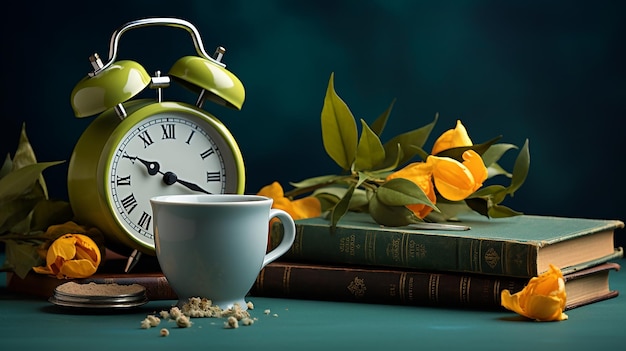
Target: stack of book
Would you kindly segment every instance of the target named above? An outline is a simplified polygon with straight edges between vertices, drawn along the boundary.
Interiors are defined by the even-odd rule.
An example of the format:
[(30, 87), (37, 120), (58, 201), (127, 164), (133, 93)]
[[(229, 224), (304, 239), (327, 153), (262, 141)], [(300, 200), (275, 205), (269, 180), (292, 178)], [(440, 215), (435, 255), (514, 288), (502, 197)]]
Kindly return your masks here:
[[(384, 227), (377, 224), (367, 214), (350, 212), (342, 218), (334, 230), (330, 228), (329, 221), (321, 217), (296, 221), (297, 229), (295, 242), (289, 252), (263, 269), (251, 291), (251, 296), (257, 296), (391, 304), (488, 309), (500, 309), (500, 292), (506, 288), (512, 293), (522, 290), (531, 278), (547, 270), (551, 263), (562, 270), (566, 282), (567, 310), (617, 296), (618, 292), (609, 287), (609, 273), (620, 269), (618, 262), (623, 256), (623, 249), (614, 245), (614, 230), (625, 227), (622, 221), (525, 215), (499, 219), (491, 219), (477, 215), (461, 218), (461, 225), (444, 229), (425, 229), (417, 227)], [(280, 224), (275, 224), (272, 230), (270, 246), (276, 245), (282, 235)]]
[[(501, 309), (500, 294), (504, 288), (514, 293), (523, 289), (529, 279), (547, 270), (550, 263), (560, 268), (566, 280), (567, 310), (617, 296), (619, 291), (610, 289), (609, 272), (620, 270), (619, 261), (623, 256), (623, 249), (614, 245), (615, 230), (625, 227), (621, 221), (523, 215), (495, 220), (475, 215), (461, 220), (468, 230), (423, 229), (412, 227), (383, 227), (377, 224), (367, 214), (347, 213), (332, 232), (328, 221), (321, 217), (296, 221), (297, 231), (294, 245), (284, 256), (263, 268), (250, 292), (251, 296), (388, 304), (486, 309)], [(144, 256), (131, 273), (124, 273), (126, 257), (108, 258), (92, 277), (73, 280), (79, 283), (95, 283), (140, 284), (146, 286), (146, 296), (151, 300), (167, 300), (178, 298), (160, 271), (156, 258)], [(68, 281), (31, 272), (23, 279), (13, 274), (7, 274), (7, 290), (49, 299), (57, 286)], [(275, 224), (271, 233), (270, 246), (276, 245), (282, 235), (280, 224)]]

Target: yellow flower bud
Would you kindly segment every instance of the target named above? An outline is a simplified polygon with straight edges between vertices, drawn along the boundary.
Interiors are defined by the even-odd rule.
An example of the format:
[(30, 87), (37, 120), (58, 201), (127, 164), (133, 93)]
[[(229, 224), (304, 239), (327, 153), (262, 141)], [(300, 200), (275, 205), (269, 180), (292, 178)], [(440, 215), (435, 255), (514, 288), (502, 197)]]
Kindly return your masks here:
[[(432, 174), (432, 164), (421, 162), (416, 162), (410, 164), (403, 168), (389, 175), (386, 179), (388, 181), (397, 178), (404, 178), (414, 183), (421, 188), (432, 203), (436, 203), (436, 196), (431, 178)], [(431, 212), (433, 208), (424, 204), (413, 204), (405, 206), (410, 210), (419, 218), (424, 218)]]
[(96, 271), (101, 261), (101, 253), (95, 242), (88, 236), (81, 234), (65, 234), (54, 241), (48, 249), (46, 256), (46, 267), (33, 267), (33, 270), (38, 273), (56, 275), (58, 279), (67, 278), (84, 278), (93, 275)]
[(435, 155), (442, 151), (457, 147), (470, 146), (474, 145), (468, 134), (466, 129), (459, 119), (457, 121), (456, 127), (454, 129), (450, 129), (444, 132), (435, 142), (432, 149), (431, 154)]
[(262, 188), (256, 195), (268, 197), (273, 199), (272, 207), (276, 209), (281, 209), (288, 213), (294, 220), (321, 216), (321, 203), (316, 197), (310, 196), (295, 200), (291, 200), (285, 197), (283, 187), (277, 182), (273, 182), (273, 183)]
[(557, 267), (551, 265), (548, 271), (536, 277), (531, 278), (527, 286), (521, 291), (512, 295), (510, 294), (509, 290), (503, 290), (501, 294), (501, 304), (506, 308), (523, 316), (539, 321), (558, 321), (565, 320), (569, 317), (563, 312), (566, 304), (566, 297), (565, 284), (562, 273)]
[(463, 200), (480, 188), (487, 177), (487, 170), (480, 156), (474, 150), (468, 150), (463, 153), (464, 162), (461, 163), (451, 158), (446, 157), (428, 156), (427, 163), (433, 164), (433, 176), (435, 185), (440, 194), (445, 198), (451, 201), (458, 201)]

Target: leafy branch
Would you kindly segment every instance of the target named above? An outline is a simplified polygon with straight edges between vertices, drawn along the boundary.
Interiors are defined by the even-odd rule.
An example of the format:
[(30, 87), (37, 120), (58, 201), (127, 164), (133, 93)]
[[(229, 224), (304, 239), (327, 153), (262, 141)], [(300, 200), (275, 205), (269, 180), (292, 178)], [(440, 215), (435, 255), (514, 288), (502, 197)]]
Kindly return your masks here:
[[(530, 159), (528, 139), (519, 151), (512, 172), (508, 172), (498, 163), (506, 152), (518, 147), (512, 144), (498, 143), (500, 136), (479, 144), (452, 148), (440, 152), (436, 156), (450, 158), (462, 163), (464, 151), (472, 150), (479, 154), (488, 170), (489, 178), (502, 175), (510, 179), (510, 185), (492, 185), (481, 188), (462, 201), (450, 202), (438, 196), (436, 204), (428, 198), (424, 190), (413, 182), (402, 178), (387, 180), (387, 176), (417, 157), (423, 162), (431, 155), (423, 148), (438, 120), (438, 115), (428, 124), (398, 135), (383, 143), (380, 137), (387, 123), (395, 101), (370, 125), (360, 118), (361, 131), (360, 136), (356, 120), (348, 106), (337, 94), (334, 87), (334, 74), (331, 74), (321, 114), (321, 125), (323, 145), (327, 154), (341, 168), (341, 174), (318, 176), (290, 184), (295, 188), (284, 194), (291, 198), (308, 193), (319, 198), (323, 211), (328, 211), (332, 227), (349, 211), (368, 212), (380, 224), (390, 226), (400, 226), (425, 220), (438, 221), (454, 219), (460, 211), (474, 211), (489, 217), (505, 217), (522, 214), (501, 204), (508, 196), (512, 196), (523, 184), (529, 171)], [(419, 218), (406, 206), (422, 204), (432, 208), (433, 212), (425, 218)]]
[(72, 219), (72, 210), (68, 202), (49, 199), (46, 185), (42, 173), (46, 169), (60, 164), (65, 161), (45, 162), (38, 163), (25, 131), (25, 125), (23, 125), (17, 150), (13, 158), (8, 153), (0, 170), (0, 226), (0, 240), (5, 246), (5, 261), (0, 270), (5, 271), (13, 271), (23, 279), (32, 267), (42, 264), (43, 260), (38, 251), (43, 245), (54, 238), (46, 234), (45, 230), (52, 224), (66, 221)]

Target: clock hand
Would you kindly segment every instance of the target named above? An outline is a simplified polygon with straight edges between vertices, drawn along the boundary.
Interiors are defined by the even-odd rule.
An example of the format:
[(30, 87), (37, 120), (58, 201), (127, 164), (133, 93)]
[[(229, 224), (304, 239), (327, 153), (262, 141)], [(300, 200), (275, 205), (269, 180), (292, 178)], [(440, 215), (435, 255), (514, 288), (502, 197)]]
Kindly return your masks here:
[(164, 182), (168, 185), (172, 185), (173, 183), (177, 182), (182, 185), (191, 190), (201, 192), (207, 194), (211, 194), (211, 193), (203, 189), (199, 186), (198, 185), (178, 178), (176, 174), (172, 172), (168, 172), (164, 173), (160, 172), (159, 173), (163, 174), (164, 178), (163, 177)]
[(160, 166), (158, 162), (150, 161), (145, 160), (135, 156), (131, 156), (125, 155), (123, 157), (127, 158), (133, 161), (138, 160), (147, 168), (148, 174), (152, 176), (158, 174), (156, 173), (160, 173)]
[(171, 185), (177, 182), (182, 185), (191, 190), (201, 192), (207, 194), (212, 194), (198, 186), (199, 185), (178, 178), (176, 174), (169, 171), (164, 173), (160, 171), (160, 166), (158, 162), (154, 161), (148, 161), (135, 156), (123, 156), (133, 160), (137, 160), (147, 167), (148, 174), (152, 176), (158, 174), (163, 174), (163, 180), (167, 185)]

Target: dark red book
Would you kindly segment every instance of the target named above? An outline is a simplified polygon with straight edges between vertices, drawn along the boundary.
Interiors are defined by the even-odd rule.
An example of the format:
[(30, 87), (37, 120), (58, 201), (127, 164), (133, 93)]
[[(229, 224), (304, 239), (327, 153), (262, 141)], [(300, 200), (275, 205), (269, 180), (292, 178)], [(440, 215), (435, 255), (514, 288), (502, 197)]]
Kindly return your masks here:
[[(250, 293), (255, 296), (386, 304), (473, 308), (480, 309), (501, 309), (500, 294), (503, 289), (507, 289), (513, 293), (521, 291), (529, 279), (468, 274), (414, 271), (410, 270), (351, 266), (329, 265), (289, 262), (271, 262), (260, 273)], [(618, 292), (609, 288), (609, 272), (621, 268), (617, 263), (604, 263), (596, 266), (565, 275), (566, 291), (568, 296), (566, 310), (617, 296)]]
[[(250, 292), (251, 296), (385, 304), (486, 309), (500, 309), (500, 293), (504, 288), (514, 293), (524, 288), (529, 279), (486, 275), (427, 272), (399, 269), (330, 265), (277, 261), (269, 264), (262, 270)], [(609, 271), (621, 269), (618, 263), (603, 263), (598, 265), (566, 274), (567, 310), (618, 296), (618, 291), (609, 289)], [(133, 273), (123, 273), (123, 262), (108, 262), (99, 272), (88, 278), (70, 280), (79, 283), (95, 283), (140, 284), (146, 287), (146, 295), (151, 300), (168, 300), (177, 298), (163, 274), (152, 266), (144, 267)], [(48, 299), (53, 296), (56, 286), (71, 281), (31, 272), (23, 280), (14, 274), (7, 274), (7, 291)]]

